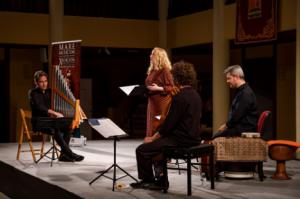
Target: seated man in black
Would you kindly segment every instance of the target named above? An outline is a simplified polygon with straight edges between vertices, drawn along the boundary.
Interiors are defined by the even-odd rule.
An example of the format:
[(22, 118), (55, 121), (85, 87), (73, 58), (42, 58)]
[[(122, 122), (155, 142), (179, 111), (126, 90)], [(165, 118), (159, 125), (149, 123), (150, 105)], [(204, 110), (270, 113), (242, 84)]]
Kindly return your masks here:
[[(193, 87), (197, 79), (196, 77), (196, 73), (192, 64), (181, 61), (182, 62), (175, 63), (171, 71), (174, 79), (175, 85), (180, 88), (180, 92), (173, 96), (169, 111), (164, 122), (159, 131), (151, 137), (145, 138), (145, 143), (141, 144), (136, 150), (136, 155), (138, 171), (138, 176), (141, 181), (130, 185), (134, 188), (146, 188), (153, 189), (168, 188), (168, 182), (167, 177), (162, 172), (159, 178), (155, 179), (153, 172), (153, 158), (162, 153), (163, 146), (176, 146), (189, 147), (197, 145), (200, 143), (199, 136), (200, 138), (199, 130), (201, 115), (201, 99), (198, 93)], [(160, 161), (157, 166), (162, 166)]]
[(38, 117), (63, 117), (62, 114), (51, 109), (50, 110), (51, 102), (51, 90), (48, 86), (48, 76), (45, 72), (41, 71), (37, 71), (34, 75), (34, 81), (36, 85), (36, 88), (32, 89), (29, 94), (30, 96), (30, 103), (32, 111), (32, 124), (33, 130), (38, 131), (44, 132), (49, 134), (54, 133), (54, 138), (57, 143), (61, 148), (61, 154), (58, 161), (65, 161), (69, 162), (76, 161), (81, 161), (85, 158), (83, 156), (73, 153), (69, 147), (69, 143), (71, 135), (70, 129), (60, 129), (60, 131), (56, 131), (53, 129), (46, 128), (38, 129), (36, 126), (36, 122)]
[(229, 114), (229, 117), (226, 123), (220, 126), (217, 133), (213, 135), (213, 139), (217, 137), (240, 136), (242, 132), (255, 132), (257, 128), (258, 116), (258, 111), (257, 106), (256, 97), (249, 85), (245, 82), (244, 75), (242, 68), (238, 65), (234, 65), (225, 69), (224, 73), (226, 76), (226, 82), (228, 83), (229, 87), (236, 90), (235, 96), (232, 102), (231, 107)]

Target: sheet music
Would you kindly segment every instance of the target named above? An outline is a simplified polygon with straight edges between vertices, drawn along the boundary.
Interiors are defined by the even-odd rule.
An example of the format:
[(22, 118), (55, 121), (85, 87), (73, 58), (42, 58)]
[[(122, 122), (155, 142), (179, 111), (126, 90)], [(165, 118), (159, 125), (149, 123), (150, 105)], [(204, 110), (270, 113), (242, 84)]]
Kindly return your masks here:
[(89, 119), (89, 123), (92, 128), (93, 128), (104, 137), (107, 138), (115, 136), (126, 136), (127, 134), (119, 127), (112, 121), (108, 118), (101, 118), (99, 119)]
[(129, 95), (135, 87), (138, 87), (140, 85), (129, 85), (131, 86), (126, 86), (118, 87), (125, 93), (127, 94), (125, 95)]

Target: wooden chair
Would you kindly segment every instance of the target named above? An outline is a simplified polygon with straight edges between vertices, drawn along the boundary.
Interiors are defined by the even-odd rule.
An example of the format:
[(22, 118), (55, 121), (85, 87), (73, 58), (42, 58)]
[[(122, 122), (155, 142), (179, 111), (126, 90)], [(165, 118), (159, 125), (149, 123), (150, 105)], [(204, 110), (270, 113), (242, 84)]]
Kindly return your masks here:
[[(36, 155), (38, 155), (42, 156), (44, 152), (45, 139), (45, 135), (43, 133), (39, 132), (35, 132), (30, 129), (28, 123), (26, 122), (30, 122), (32, 115), (31, 116), (31, 111), (20, 109), (19, 109), (21, 117), (21, 126), (19, 134), (18, 144), (18, 148), (17, 155), (16, 159), (19, 160), (21, 151), (22, 152), (31, 152), (32, 157), (34, 162), (36, 163)], [(32, 136), (41, 136), (42, 138), (41, 148), (39, 149), (34, 149), (32, 142)], [(29, 145), (29, 150), (21, 150), (22, 145), (24, 140), (24, 136), (25, 137)]]

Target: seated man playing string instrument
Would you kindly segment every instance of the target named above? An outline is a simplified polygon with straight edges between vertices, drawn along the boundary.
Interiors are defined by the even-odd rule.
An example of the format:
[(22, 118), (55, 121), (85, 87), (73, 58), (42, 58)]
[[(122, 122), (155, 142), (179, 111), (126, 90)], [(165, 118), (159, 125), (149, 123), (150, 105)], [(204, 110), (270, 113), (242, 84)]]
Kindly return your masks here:
[(30, 103), (32, 111), (32, 126), (34, 131), (39, 131), (51, 134), (54, 133), (53, 137), (61, 149), (61, 153), (58, 161), (74, 162), (72, 161), (81, 161), (85, 158), (83, 156), (73, 153), (71, 149), (69, 148), (69, 144), (71, 133), (69, 128), (59, 129), (59, 131), (54, 130), (50, 128), (37, 128), (37, 121), (39, 117), (53, 117), (57, 118), (60, 117), (64, 117), (62, 114), (51, 109), (51, 90), (48, 86), (48, 76), (45, 72), (41, 71), (37, 71), (34, 75), (34, 80), (36, 87), (31, 90), (29, 94), (30, 96)]
[[(165, 119), (158, 132), (151, 137), (147, 137), (144, 141), (145, 142), (136, 148), (136, 155), (138, 171), (138, 177), (142, 181), (130, 184), (132, 188), (138, 188), (161, 189), (165, 188), (168, 189), (168, 182), (167, 177), (162, 172), (160, 177), (155, 178), (153, 172), (152, 165), (153, 167), (153, 158), (159, 156), (162, 152), (163, 147), (170, 146), (176, 146), (189, 147), (197, 145), (200, 143), (199, 138), (199, 130), (201, 115), (201, 99), (198, 93), (193, 87), (195, 85), (197, 79), (195, 70), (193, 65), (183, 61), (175, 63), (171, 71), (174, 79), (175, 85), (181, 90), (173, 96), (169, 111), (168, 112)], [(162, 162), (158, 161), (156, 166), (161, 166)]]

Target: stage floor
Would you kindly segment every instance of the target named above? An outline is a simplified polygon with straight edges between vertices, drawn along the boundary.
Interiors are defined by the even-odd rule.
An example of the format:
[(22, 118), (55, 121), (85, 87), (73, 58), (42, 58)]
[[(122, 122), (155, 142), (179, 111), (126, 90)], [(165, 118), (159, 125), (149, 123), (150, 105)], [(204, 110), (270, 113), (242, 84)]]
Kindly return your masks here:
[[(177, 171), (169, 170), (169, 176), (170, 186), (168, 194), (157, 191), (139, 189), (135, 190), (128, 185), (134, 181), (128, 176), (117, 181), (117, 184), (121, 184), (123, 187), (112, 192), (112, 181), (104, 177), (100, 178), (91, 185), (88, 183), (98, 176), (98, 171), (104, 170), (110, 166), (113, 162), (113, 140), (88, 141), (86, 146), (82, 147), (73, 147), (72, 150), (77, 153), (85, 156), (84, 161), (80, 162), (70, 163), (54, 161), (53, 167), (50, 167), (50, 160), (44, 159), (37, 164), (33, 163), (30, 153), (21, 153), (20, 160), (16, 161), (17, 143), (4, 143), (0, 144), (0, 160), (6, 164), (15, 168), (19, 171), (36, 177), (52, 185), (55, 185), (83, 198), (141, 198), (145, 199), (150, 198), (208, 198), (212, 199), (225, 198), (256, 198), (280, 199), (285, 198), (295, 199), (300, 197), (300, 161), (295, 160), (287, 162), (287, 170), (292, 179), (284, 181), (274, 180), (270, 178), (275, 170), (275, 162), (269, 159), (264, 165), (264, 171), (267, 178), (263, 182), (259, 181), (257, 174), (254, 179), (242, 180), (232, 180), (221, 177), (219, 181), (215, 182), (215, 190), (210, 190), (210, 182), (200, 178), (199, 172), (194, 169), (192, 179), (192, 197), (186, 197), (186, 172), (183, 170), (180, 176)], [(117, 164), (136, 178), (137, 176), (135, 153), (135, 148), (143, 141), (135, 139), (123, 139), (117, 142)], [(0, 189), (0, 198), (10, 198), (9, 195)], [(6, 179), (0, 177), (0, 181), (7, 182), (16, 180), (12, 178)], [(123, 173), (117, 169), (117, 177), (123, 176)], [(24, 142), (23, 147), (28, 148), (28, 144)], [(112, 170), (106, 175), (112, 177)], [(48, 142), (46, 149), (51, 146)], [(33, 144), (38, 147), (38, 142)], [(38, 189), (38, 184), (34, 186)], [(33, 189), (28, 191), (36, 191)]]

